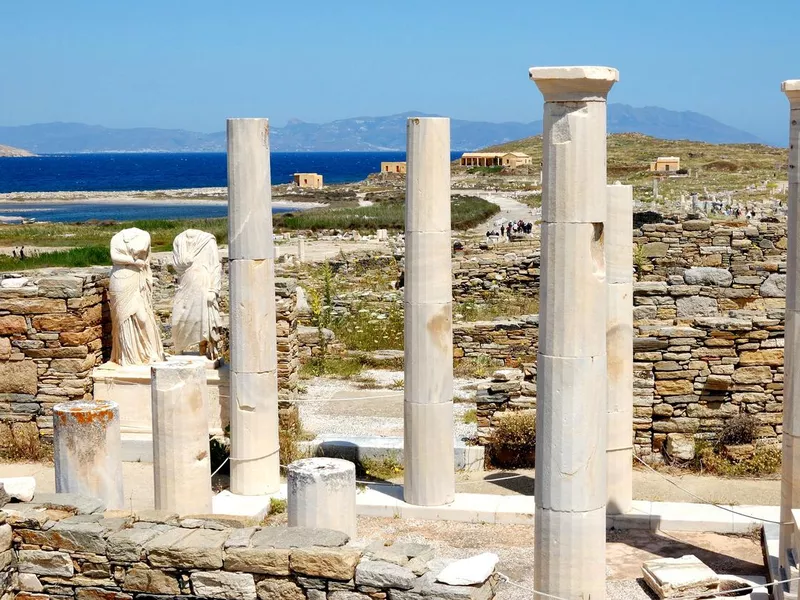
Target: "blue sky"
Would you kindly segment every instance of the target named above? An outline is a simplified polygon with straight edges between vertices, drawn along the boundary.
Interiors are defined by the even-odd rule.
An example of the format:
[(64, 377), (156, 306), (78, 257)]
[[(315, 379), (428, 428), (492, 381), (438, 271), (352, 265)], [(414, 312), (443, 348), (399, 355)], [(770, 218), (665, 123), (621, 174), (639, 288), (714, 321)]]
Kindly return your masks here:
[(610, 101), (700, 112), (780, 145), (787, 139), (788, 104), (779, 87), (781, 80), (800, 77), (800, 0), (705, 0), (660, 2), (641, 0), (598, 0), (493, 2), (470, 0), (339, 1), (223, 0), (0, 0), (0, 126), (61, 120), (121, 127), (148, 126), (209, 131), (223, 130), (226, 116), (268, 116), (276, 126), (294, 117), (314, 123), (356, 116), (375, 116), (414, 110), (473, 120), (526, 122), (541, 119), (541, 96), (527, 77), (528, 66), (586, 64), (618, 67), (621, 80), (611, 92)]

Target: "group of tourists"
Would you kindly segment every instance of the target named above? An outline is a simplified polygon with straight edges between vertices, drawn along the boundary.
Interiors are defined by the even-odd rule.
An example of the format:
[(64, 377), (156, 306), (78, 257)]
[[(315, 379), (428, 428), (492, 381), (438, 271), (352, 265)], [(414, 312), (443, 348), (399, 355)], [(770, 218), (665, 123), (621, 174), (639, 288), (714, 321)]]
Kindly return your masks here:
[(533, 229), (533, 222), (525, 222), (521, 219), (516, 222), (512, 222), (501, 224), (499, 232), (496, 230), (486, 231), (486, 237), (488, 238), (493, 236), (498, 237), (507, 237), (511, 239), (513, 235), (531, 234)]

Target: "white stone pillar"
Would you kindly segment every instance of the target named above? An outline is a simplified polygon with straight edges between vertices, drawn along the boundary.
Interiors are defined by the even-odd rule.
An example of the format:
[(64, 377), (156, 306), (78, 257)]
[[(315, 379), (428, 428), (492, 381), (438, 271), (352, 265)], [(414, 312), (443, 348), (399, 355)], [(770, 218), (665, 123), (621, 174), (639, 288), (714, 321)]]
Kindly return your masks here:
[(800, 107), (800, 80), (783, 81), (782, 89), (790, 101), (790, 131), (788, 165), (788, 233), (786, 299), (785, 346), (784, 368), (785, 372), (785, 386), (783, 396), (782, 477), (781, 486), (781, 520), (779, 562), (785, 578), (797, 576), (790, 569), (796, 565), (787, 555), (797, 544), (793, 539), (794, 524), (791, 510), (800, 508), (800, 347), (800, 255), (800, 206)]
[(274, 263), (268, 119), (228, 119), (227, 124), (230, 287), (230, 344), (231, 424), (230, 487), (232, 493), (243, 495), (263, 495), (277, 492), (280, 483), (278, 425), (277, 352)]
[(175, 512), (181, 515), (198, 514), (208, 514), (212, 512), (212, 498), (208, 427), (208, 403), (205, 365), (199, 362), (175, 361), (154, 364), (151, 368), (151, 390), (152, 412), (154, 489), (155, 509)]
[(618, 76), (617, 70), (605, 67), (546, 67), (530, 69), (530, 76), (544, 96), (543, 165), (539, 349), (537, 360), (537, 436), (535, 502), (534, 588), (538, 591), (572, 600), (605, 599), (606, 463), (606, 271), (604, 253), (604, 224), (606, 220), (606, 96)]
[(298, 263), (305, 263), (305, 239), (301, 237), (297, 239), (298, 249)]
[(55, 480), (57, 493), (72, 493), (99, 498), (105, 502), (109, 510), (125, 509), (123, 486), (119, 408), (116, 403), (108, 401), (87, 402), (76, 401), (58, 404), (53, 407)]
[(630, 510), (632, 501), (633, 377), (633, 250), (632, 234), (633, 204), (632, 186), (617, 183), (607, 187), (607, 217), (604, 230), (607, 280), (607, 310), (606, 327), (607, 373), (607, 477), (608, 492), (607, 512), (611, 514), (624, 514)]
[(404, 296), (405, 318), (404, 473), (404, 498), (410, 505), (437, 506), (453, 502), (455, 493), (453, 412), (453, 353), (452, 330), (450, 166), (450, 121), (446, 118), (415, 118), (407, 121), (407, 183), (405, 225), (405, 287)]
[(331, 529), (344, 532), (352, 538), (356, 536), (356, 486), (355, 465), (350, 461), (328, 458), (309, 458), (293, 462), (288, 466), (287, 477), (288, 499), (288, 527), (303, 527)]

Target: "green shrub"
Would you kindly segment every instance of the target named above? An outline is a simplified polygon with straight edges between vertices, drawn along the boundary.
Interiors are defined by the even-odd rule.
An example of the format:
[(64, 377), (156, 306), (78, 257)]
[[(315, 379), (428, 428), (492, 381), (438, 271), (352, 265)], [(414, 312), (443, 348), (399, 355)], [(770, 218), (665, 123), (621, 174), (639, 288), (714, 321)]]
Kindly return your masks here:
[(472, 424), (477, 423), (477, 409), (468, 409), (463, 416), (462, 419), (465, 424)]
[(759, 426), (759, 421), (752, 415), (739, 415), (728, 420), (723, 427), (720, 433), (719, 442), (722, 445), (729, 445), (752, 444), (755, 439), (757, 430)]
[(488, 447), (490, 461), (494, 466), (510, 468), (530, 467), (534, 466), (536, 435), (536, 423), (534, 411), (528, 410), (503, 413), (498, 419), (491, 442)]
[(757, 447), (751, 457), (735, 462), (719, 454), (715, 447), (703, 440), (698, 440), (695, 445), (695, 457), (691, 464), (692, 468), (698, 472), (725, 477), (756, 477), (775, 474), (779, 472), (781, 467), (781, 448), (776, 445), (769, 445)]

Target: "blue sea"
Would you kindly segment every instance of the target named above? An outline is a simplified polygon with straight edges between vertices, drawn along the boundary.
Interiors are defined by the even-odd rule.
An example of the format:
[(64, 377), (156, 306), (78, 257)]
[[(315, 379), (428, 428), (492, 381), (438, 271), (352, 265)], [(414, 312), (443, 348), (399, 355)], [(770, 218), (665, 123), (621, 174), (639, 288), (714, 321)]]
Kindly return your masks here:
[[(48, 155), (28, 158), (0, 158), (0, 193), (79, 191), (138, 191), (227, 186), (227, 158), (225, 153), (108, 153), (101, 154)], [(183, 204), (155, 203), (143, 209), (141, 204), (128, 205), (75, 202), (50, 204), (38, 201), (21, 203), (0, 203), (0, 216), (19, 216), (32, 217), (39, 221), (73, 222), (94, 219), (133, 220), (142, 218), (145, 209), (147, 218), (158, 219), (226, 216), (226, 204)], [(290, 183), (294, 172), (316, 172), (322, 174), (326, 184), (357, 182), (380, 170), (381, 161), (405, 161), (405, 152), (350, 152), (334, 153), (321, 152), (317, 153), (271, 153), (272, 184)], [(453, 153), (455, 159), (460, 153)]]

